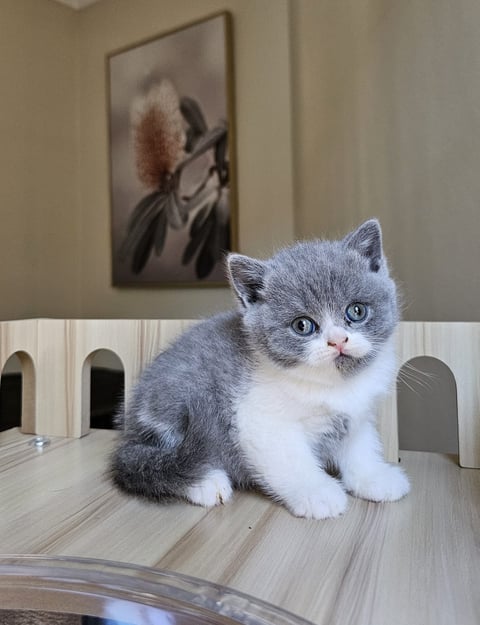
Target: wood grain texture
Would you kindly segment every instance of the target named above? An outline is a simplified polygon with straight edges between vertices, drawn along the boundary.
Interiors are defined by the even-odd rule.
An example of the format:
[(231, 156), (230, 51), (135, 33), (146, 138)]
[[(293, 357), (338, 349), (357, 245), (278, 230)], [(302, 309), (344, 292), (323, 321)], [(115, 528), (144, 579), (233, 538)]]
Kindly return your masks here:
[(402, 464), (412, 479), (412, 493), (398, 504), (375, 504), (351, 498), (349, 511), (339, 519), (320, 522), (293, 518), (283, 507), (256, 493), (236, 493), (232, 503), (209, 510), (178, 502), (160, 506), (124, 496), (113, 489), (106, 475), (107, 460), (116, 433), (98, 430), (81, 439), (56, 439), (40, 453), (28, 445), (30, 437), (13, 430), (0, 434), (0, 500), (3, 504), (0, 519), (0, 553), (37, 553), (102, 558), (173, 570), (227, 585), (280, 606), (321, 625), (377, 625), (446, 624), (476, 625), (480, 620), (480, 554), (478, 541), (480, 522), (480, 471), (460, 469), (452, 457), (415, 452), (401, 452)]

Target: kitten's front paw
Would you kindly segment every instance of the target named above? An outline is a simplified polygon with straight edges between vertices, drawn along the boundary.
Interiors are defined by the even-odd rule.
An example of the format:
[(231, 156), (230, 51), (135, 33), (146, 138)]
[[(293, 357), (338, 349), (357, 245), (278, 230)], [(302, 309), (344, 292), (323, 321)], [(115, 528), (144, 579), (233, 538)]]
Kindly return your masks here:
[(188, 488), (185, 495), (188, 500), (194, 504), (206, 507), (210, 507), (226, 503), (232, 496), (233, 492), (229, 478), (223, 470), (211, 470), (200, 483)]
[(286, 504), (291, 513), (296, 517), (300, 517), (319, 520), (338, 517), (346, 511), (348, 504), (348, 498), (342, 487), (338, 483), (333, 480), (324, 483), (320, 488), (307, 492), (303, 492), (300, 488), (297, 495)]
[(385, 463), (367, 474), (357, 473), (344, 478), (344, 482), (347, 490), (357, 497), (376, 502), (390, 502), (399, 500), (407, 494), (410, 490), (409, 480), (403, 470), (398, 466)]

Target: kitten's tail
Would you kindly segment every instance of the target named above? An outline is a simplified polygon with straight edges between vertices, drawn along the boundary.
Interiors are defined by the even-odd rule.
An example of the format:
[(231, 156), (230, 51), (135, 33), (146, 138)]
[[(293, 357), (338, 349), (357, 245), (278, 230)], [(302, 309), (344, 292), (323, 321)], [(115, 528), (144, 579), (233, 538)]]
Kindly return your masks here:
[(183, 444), (175, 448), (166, 449), (157, 445), (124, 438), (111, 456), (110, 469), (111, 478), (116, 486), (126, 493), (143, 497), (157, 501), (183, 495), (188, 487), (200, 480), (205, 471), (205, 462), (202, 462), (202, 456), (197, 447), (197, 452), (194, 456), (186, 450)]

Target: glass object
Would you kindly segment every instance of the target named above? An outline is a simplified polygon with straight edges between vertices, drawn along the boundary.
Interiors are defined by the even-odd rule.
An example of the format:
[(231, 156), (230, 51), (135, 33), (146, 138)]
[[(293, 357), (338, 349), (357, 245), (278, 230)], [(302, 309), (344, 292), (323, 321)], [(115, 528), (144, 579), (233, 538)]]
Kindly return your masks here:
[(38, 623), (75, 623), (87, 625), (96, 623), (131, 625), (250, 625), (309, 625), (307, 621), (266, 603), (224, 587), (176, 573), (137, 566), (99, 560), (63, 557), (33, 556), (5, 556), (0, 559), (0, 622), (4, 622), (2, 615), (28, 612), (32, 620), (34, 612), (38, 614)]

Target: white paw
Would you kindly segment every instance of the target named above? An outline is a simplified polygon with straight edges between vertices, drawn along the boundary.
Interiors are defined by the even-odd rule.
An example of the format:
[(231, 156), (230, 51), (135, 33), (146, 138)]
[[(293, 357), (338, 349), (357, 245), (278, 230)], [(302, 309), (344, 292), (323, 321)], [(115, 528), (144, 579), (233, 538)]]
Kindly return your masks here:
[(348, 498), (342, 487), (338, 483), (332, 479), (331, 481), (325, 482), (317, 489), (305, 492), (300, 489), (295, 497), (290, 497), (286, 504), (293, 516), (319, 520), (338, 517), (346, 511), (348, 504)]
[(233, 492), (229, 478), (223, 470), (211, 470), (200, 483), (187, 489), (185, 496), (191, 502), (197, 505), (208, 507), (226, 503), (232, 496)]
[(398, 466), (384, 463), (375, 470), (366, 474), (359, 473), (350, 475), (347, 480), (344, 478), (345, 486), (351, 493), (357, 497), (376, 502), (380, 502), (397, 501), (406, 495), (410, 490), (410, 486), (409, 481), (403, 470)]

